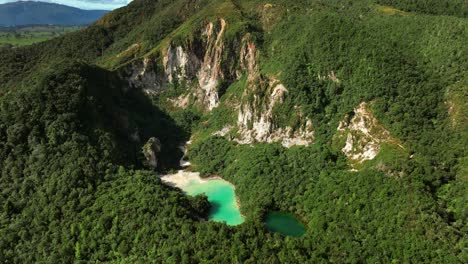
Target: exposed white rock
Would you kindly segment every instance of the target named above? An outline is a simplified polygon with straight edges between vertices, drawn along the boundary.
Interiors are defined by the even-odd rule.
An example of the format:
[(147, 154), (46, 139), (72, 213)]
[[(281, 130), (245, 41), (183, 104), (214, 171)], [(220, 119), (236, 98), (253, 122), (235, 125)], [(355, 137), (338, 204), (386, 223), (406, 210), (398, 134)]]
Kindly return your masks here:
[(272, 80), (269, 85), (273, 89), (269, 88), (271, 94), (261, 102), (258, 96), (254, 95), (254, 101), (251, 103), (246, 103), (242, 105), (239, 111), (237, 124), (239, 128), (239, 137), (236, 141), (242, 144), (251, 144), (255, 142), (262, 142), (271, 143), (278, 142), (287, 147), (291, 147), (297, 145), (301, 145), (305, 146), (311, 144), (314, 139), (314, 132), (311, 120), (307, 120), (303, 126), (295, 130), (290, 127), (276, 127), (274, 121), (275, 119), (273, 111), (275, 106), (283, 102), (285, 94), (288, 92), (285, 86), (276, 80)]
[(169, 83), (173, 83), (174, 81), (181, 82), (179, 81), (189, 80), (193, 77), (200, 66), (200, 61), (193, 52), (185, 52), (182, 46), (178, 46), (174, 48), (170, 46), (167, 51), (163, 59), (163, 62), (166, 76)]
[(228, 135), (233, 128), (233, 126), (231, 125), (227, 125), (220, 130), (213, 133), (211, 134), (214, 136), (221, 136), (223, 137)]
[[(301, 125), (297, 128), (287, 127), (279, 127), (275, 122), (276, 118), (274, 112), (275, 107), (283, 102), (288, 90), (282, 83), (273, 78), (262, 76), (259, 72), (256, 59), (257, 55), (256, 46), (248, 34), (243, 38), (239, 56), (239, 69), (231, 69), (225, 74), (222, 69), (223, 53), (225, 49), (223, 38), (227, 26), (225, 19), (219, 19), (218, 24), (211, 22), (200, 32), (202, 40), (195, 45), (189, 44), (185, 46), (170, 46), (162, 54), (163, 71), (158, 70), (156, 59), (148, 57), (133, 63), (130, 70), (131, 74), (129, 81), (133, 87), (141, 88), (148, 93), (156, 93), (166, 88), (168, 84), (177, 82), (191, 85), (191, 91), (177, 98), (169, 99), (174, 106), (184, 108), (192, 102), (200, 103), (209, 111), (218, 106), (220, 97), (218, 89), (221, 81), (226, 78), (239, 78), (247, 74), (247, 86), (239, 103), (235, 103), (238, 110), (237, 126), (238, 130), (238, 142), (248, 144), (256, 142), (265, 142), (269, 143), (278, 142), (287, 147), (298, 145), (309, 145), (314, 141), (314, 134), (312, 121), (302, 116), (300, 109), (297, 109), (296, 114), (300, 115)], [(213, 134), (227, 136), (234, 126), (228, 126)], [(329, 79), (337, 79), (333, 71)], [(190, 83), (195, 80), (199, 81), (196, 83)]]
[(282, 133), (284, 135), (289, 135), (285, 137), (283, 136), (282, 139), (282, 145), (288, 148), (294, 146), (305, 146), (309, 145), (313, 143), (314, 137), (314, 131), (313, 127), (312, 122), (309, 118), (306, 122), (305, 126), (304, 126), (299, 129), (295, 131), (294, 131), (289, 127), (286, 128), (286, 133)]
[[(237, 121), (238, 133), (238, 138), (234, 140), (241, 144), (251, 144), (255, 142), (260, 142), (271, 143), (278, 142), (287, 147), (291, 147), (297, 145), (308, 145), (312, 143), (314, 139), (314, 133), (312, 121), (304, 118), (303, 124), (300, 128), (296, 129), (289, 127), (278, 127), (275, 123), (274, 109), (276, 105), (283, 103), (285, 97), (288, 91), (286, 87), (280, 82), (273, 78), (268, 79), (263, 77), (259, 74), (256, 58), (256, 47), (254, 43), (250, 41), (250, 36), (246, 35), (243, 40), (243, 45), (240, 52), (240, 64), (242, 72), (248, 75), (247, 82), (247, 87), (244, 92), (239, 109)], [(299, 109), (297, 114), (301, 114)]]
[(221, 70), (222, 55), (224, 47), (224, 43), (222, 39), (226, 27), (226, 23), (224, 19), (220, 19), (221, 28), (217, 34), (214, 31), (214, 23), (209, 23), (203, 34), (206, 39), (206, 43), (207, 49), (200, 69), (197, 74), (198, 79), (202, 94), (202, 100), (206, 105), (209, 111), (217, 106), (219, 102), (219, 94), (217, 88), (220, 80), (224, 78), (223, 72)]
[[(163, 59), (165, 74), (169, 83), (187, 81), (189, 82), (196, 77), (198, 80), (198, 86), (194, 90), (195, 100), (199, 102), (206, 107), (210, 111), (218, 105), (219, 99), (218, 86), (224, 75), (221, 69), (222, 56), (224, 45), (222, 38), (226, 27), (226, 23), (224, 19), (220, 19), (219, 22), (221, 27), (218, 32), (215, 32), (215, 25), (210, 22), (202, 32), (203, 42), (203, 48), (205, 51), (203, 58), (197, 58), (194, 50), (185, 50), (180, 46), (174, 48), (170, 46)], [(188, 106), (188, 100), (189, 96), (184, 95), (173, 102), (175, 106), (184, 107)]]
[[(249, 139), (248, 141), (268, 142), (274, 127), (272, 122), (273, 116), (273, 111), (275, 104), (282, 103), (285, 94), (288, 90), (281, 84), (276, 84), (269, 97), (269, 103), (265, 102), (261, 104), (256, 104), (259, 100), (258, 96), (254, 96), (254, 100), (253, 104), (246, 103), (245, 105), (241, 106), (238, 117), (238, 127), (240, 128), (240, 132), (244, 138)], [(255, 106), (262, 108), (257, 110)]]
[(256, 52), (256, 46), (254, 42), (249, 41), (250, 35), (248, 34), (243, 40), (244, 44), (241, 49), (240, 56), (240, 60), (239, 58), (241, 69), (248, 73), (251, 78), (255, 76), (250, 76), (257, 73)]
[[(227, 27), (225, 19), (219, 19), (219, 29), (216, 28), (214, 23), (210, 22), (201, 33), (203, 40), (201, 46), (194, 47), (189, 45), (187, 47), (179, 46), (169, 46), (167, 50), (163, 51), (163, 56), (162, 60), (164, 71), (158, 70), (157, 64), (157, 60), (151, 56), (135, 61), (127, 68), (127, 78), (131, 87), (142, 89), (147, 93), (156, 93), (165, 89), (167, 85), (175, 82), (187, 84), (196, 79), (198, 80), (198, 85), (192, 92), (194, 99), (206, 107), (207, 110), (211, 110), (219, 105), (219, 95), (218, 88), (220, 81), (224, 79), (224, 75), (221, 66), (224, 48), (223, 36)], [(187, 104), (186, 99), (189, 97), (183, 97), (177, 105), (185, 107)], [(203, 54), (202, 58), (196, 57), (201, 51), (194, 49), (201, 49)]]
[(379, 124), (377, 120), (368, 109), (367, 103), (363, 102), (354, 110), (354, 115), (350, 121), (348, 116), (342, 121), (340, 123), (337, 129), (339, 137), (346, 137), (346, 143), (342, 150), (343, 153), (351, 160), (361, 163), (365, 161), (374, 159), (378, 154), (381, 148), (381, 144), (385, 142), (389, 142), (393, 141), (388, 131), (383, 126)]

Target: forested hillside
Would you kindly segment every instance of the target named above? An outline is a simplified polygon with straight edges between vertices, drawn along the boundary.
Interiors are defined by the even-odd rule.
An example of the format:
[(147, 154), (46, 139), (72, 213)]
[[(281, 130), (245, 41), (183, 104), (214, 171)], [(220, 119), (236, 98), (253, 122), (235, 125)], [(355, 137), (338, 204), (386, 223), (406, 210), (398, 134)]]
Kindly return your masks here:
[[(467, 103), (468, 31), (467, 6), (465, 1), (309, 0), (294, 1), (200, 0), (134, 0), (131, 4), (108, 14), (89, 27), (48, 41), (24, 47), (0, 49), (0, 236), (0, 263), (62, 262), (253, 263), (463, 263), (468, 260), (468, 197), (468, 113)], [(206, 196), (187, 197), (181, 190), (164, 185), (157, 176), (179, 169), (180, 145), (192, 141), (187, 156), (193, 164), (189, 169), (207, 176), (217, 175), (234, 184), (245, 222), (237, 227), (206, 220), (210, 206)], [(305, 236), (295, 238), (269, 232), (262, 221), (270, 210), (286, 211), (296, 216), (308, 227)], [(157, 166), (147, 167), (147, 142), (158, 142)]]

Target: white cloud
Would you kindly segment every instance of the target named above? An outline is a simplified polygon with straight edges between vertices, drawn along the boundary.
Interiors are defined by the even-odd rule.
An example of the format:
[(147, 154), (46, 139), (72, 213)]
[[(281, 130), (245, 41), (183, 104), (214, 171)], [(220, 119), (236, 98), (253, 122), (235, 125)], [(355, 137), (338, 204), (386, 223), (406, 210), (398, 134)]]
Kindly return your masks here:
[[(114, 9), (119, 7), (124, 6), (131, 2), (133, 0), (40, 0), (43, 2), (48, 2), (61, 4), (76, 7), (83, 9), (103, 9), (107, 10)], [(15, 2), (18, 0), (0, 0), (0, 4), (8, 2)]]

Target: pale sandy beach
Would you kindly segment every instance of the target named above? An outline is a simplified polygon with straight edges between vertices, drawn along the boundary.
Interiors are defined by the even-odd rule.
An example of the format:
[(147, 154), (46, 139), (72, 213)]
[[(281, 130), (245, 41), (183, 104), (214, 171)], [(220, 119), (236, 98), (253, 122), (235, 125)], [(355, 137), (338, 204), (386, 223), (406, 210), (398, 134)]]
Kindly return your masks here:
[(196, 172), (192, 172), (181, 170), (180, 169), (177, 173), (173, 174), (164, 175), (160, 177), (163, 182), (168, 185), (182, 189), (190, 184), (197, 183), (203, 183), (213, 179), (204, 179), (200, 177), (200, 173)]

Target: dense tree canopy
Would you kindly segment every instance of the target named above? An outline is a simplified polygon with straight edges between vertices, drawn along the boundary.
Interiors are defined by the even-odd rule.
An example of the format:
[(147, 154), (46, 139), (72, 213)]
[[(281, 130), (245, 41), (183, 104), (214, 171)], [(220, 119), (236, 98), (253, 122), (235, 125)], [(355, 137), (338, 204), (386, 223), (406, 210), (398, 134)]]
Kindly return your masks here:
[[(398, 263), (403, 262), (466, 263), (468, 166), (466, 151), (468, 132), (466, 123), (467, 37), (466, 3), (462, 0), (446, 1), (346, 0), (254, 1), (196, 0), (190, 1), (154, 0), (135, 0), (127, 7), (112, 12), (90, 27), (49, 41), (25, 47), (0, 50), (0, 217), (0, 263), (62, 262), (273, 263)], [(315, 142), (307, 147), (285, 148), (279, 144), (242, 145), (210, 133), (236, 121), (235, 106), (223, 105), (208, 113), (192, 105), (182, 110), (167, 106), (167, 101), (183, 94), (188, 87), (174, 85), (162, 93), (149, 97), (139, 90), (129, 88), (119, 71), (120, 67), (158, 48), (170, 39), (180, 42), (193, 38), (191, 31), (213, 16), (222, 16), (234, 25), (226, 35), (225, 42), (234, 41), (248, 31), (258, 48), (259, 74), (275, 76), (289, 89), (283, 104), (275, 108), (275, 125), (296, 125), (298, 120), (290, 116), (298, 104), (314, 124)], [(180, 190), (162, 184), (157, 174), (178, 169), (181, 152), (177, 147), (191, 136), (195, 140), (187, 152), (194, 169), (205, 175), (218, 175), (234, 184), (246, 222), (234, 227), (206, 220), (210, 206), (206, 196), (187, 197)], [(352, 171), (346, 156), (333, 143), (339, 121), (363, 101), (372, 102), (371, 111), (392, 136), (400, 140), (403, 148), (384, 145), (375, 160), (362, 164), (359, 171)], [(301, 238), (286, 237), (267, 231), (262, 221), (269, 210), (280, 210), (295, 214), (307, 227), (307, 233)], [(162, 142), (158, 171), (145, 170), (142, 146), (153, 136)], [(241, 96), (249, 80), (245, 76), (222, 83), (223, 101)], [(276, 18), (266, 21), (263, 9), (271, 4)], [(331, 72), (338, 77), (339, 82), (321, 78)]]

